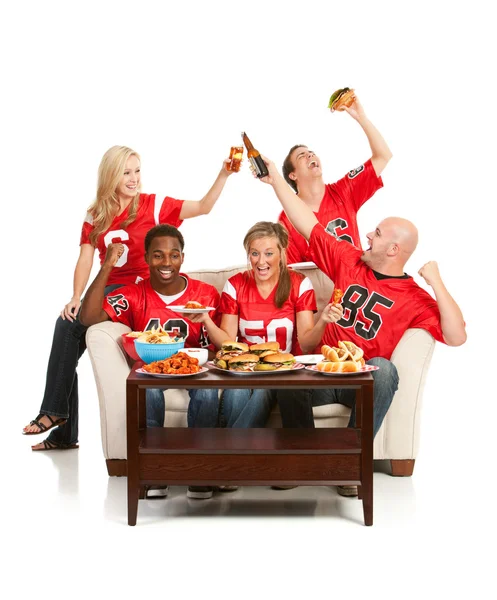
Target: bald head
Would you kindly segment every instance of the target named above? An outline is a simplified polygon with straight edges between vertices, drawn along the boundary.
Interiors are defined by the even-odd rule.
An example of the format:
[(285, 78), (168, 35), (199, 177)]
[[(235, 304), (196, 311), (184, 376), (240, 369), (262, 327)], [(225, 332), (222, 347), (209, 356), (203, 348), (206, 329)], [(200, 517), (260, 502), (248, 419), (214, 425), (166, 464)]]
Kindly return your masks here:
[(401, 252), (408, 255), (405, 260), (407, 260), (416, 248), (418, 241), (418, 231), (414, 224), (408, 220), (398, 217), (390, 217), (383, 220), (378, 226), (383, 233), (383, 235), (387, 237), (390, 243), (398, 245)]
[(389, 275), (402, 275), (405, 264), (417, 246), (418, 238), (417, 228), (408, 220), (398, 217), (389, 217), (379, 223), (374, 232), (369, 233), (367, 236), (370, 246), (368, 250), (363, 253), (362, 260), (367, 263), (375, 270), (381, 273)]

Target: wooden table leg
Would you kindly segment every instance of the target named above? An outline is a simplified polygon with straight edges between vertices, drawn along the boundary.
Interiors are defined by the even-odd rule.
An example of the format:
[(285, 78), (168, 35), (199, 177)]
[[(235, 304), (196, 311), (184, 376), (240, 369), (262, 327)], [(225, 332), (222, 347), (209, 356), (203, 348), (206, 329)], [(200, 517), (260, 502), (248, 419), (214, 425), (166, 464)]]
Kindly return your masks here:
[(373, 391), (374, 393), (373, 383), (362, 386), (361, 401), (362, 405), (361, 416), (362, 425), (361, 432), (361, 444), (362, 448), (361, 457), (361, 491), (365, 525), (370, 527), (373, 523)]
[(139, 496), (140, 492), (139, 483), (139, 457), (138, 453), (139, 445), (139, 414), (138, 407), (140, 390), (137, 385), (127, 384), (126, 400), (127, 430), (127, 484), (128, 492), (127, 496), (128, 506), (128, 525), (132, 526), (136, 525)]
[(355, 428), (362, 428), (362, 408), (363, 404), (362, 399), (362, 388), (360, 388), (355, 390)]
[(142, 430), (147, 427), (146, 420), (146, 389), (139, 389), (138, 392), (138, 429)]

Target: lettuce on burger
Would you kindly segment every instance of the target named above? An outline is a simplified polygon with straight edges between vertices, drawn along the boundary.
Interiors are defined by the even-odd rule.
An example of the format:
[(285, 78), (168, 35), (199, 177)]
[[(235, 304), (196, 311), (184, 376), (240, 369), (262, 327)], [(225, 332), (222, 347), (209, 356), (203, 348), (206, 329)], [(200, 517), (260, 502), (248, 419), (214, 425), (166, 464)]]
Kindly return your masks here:
[(228, 369), (235, 371), (254, 371), (256, 366), (259, 362), (259, 358), (256, 354), (246, 353), (231, 357), (228, 361)]
[(258, 355), (260, 359), (261, 358), (268, 355), (278, 353), (280, 348), (279, 342), (267, 342), (265, 343), (257, 344), (250, 346), (250, 353)]
[(345, 107), (350, 107), (355, 100), (355, 93), (354, 89), (346, 87), (336, 91), (331, 95), (328, 106), (333, 113), (336, 110), (343, 111)]

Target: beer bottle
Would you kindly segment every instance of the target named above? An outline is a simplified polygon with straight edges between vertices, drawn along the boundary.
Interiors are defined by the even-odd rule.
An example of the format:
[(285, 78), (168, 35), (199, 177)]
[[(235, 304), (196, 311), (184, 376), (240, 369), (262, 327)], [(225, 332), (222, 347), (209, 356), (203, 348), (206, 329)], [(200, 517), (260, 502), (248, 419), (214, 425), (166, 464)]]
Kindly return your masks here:
[(242, 132), (242, 138), (247, 150), (247, 155), (257, 177), (261, 178), (269, 175), (268, 170), (259, 152), (253, 146), (251, 142), (245, 132)]

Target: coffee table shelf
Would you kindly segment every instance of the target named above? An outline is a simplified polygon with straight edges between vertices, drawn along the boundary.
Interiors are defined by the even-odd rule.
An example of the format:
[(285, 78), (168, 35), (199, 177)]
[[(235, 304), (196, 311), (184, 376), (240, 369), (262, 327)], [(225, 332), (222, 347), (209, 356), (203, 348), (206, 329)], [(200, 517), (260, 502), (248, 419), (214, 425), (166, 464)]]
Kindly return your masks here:
[[(358, 485), (363, 505), (365, 525), (373, 525), (373, 379), (370, 373), (356, 376), (329, 378), (307, 371), (266, 376), (238, 377), (211, 371), (198, 377), (161, 380), (137, 374), (133, 369), (127, 380), (128, 525), (136, 525), (139, 499), (144, 497), (145, 486), (154, 484), (173, 485)], [(146, 391), (147, 387), (171, 387), (183, 389), (210, 387), (224, 388), (243, 387), (270, 389), (340, 387), (356, 389), (356, 428), (279, 429), (173, 428), (147, 428), (145, 410)]]

